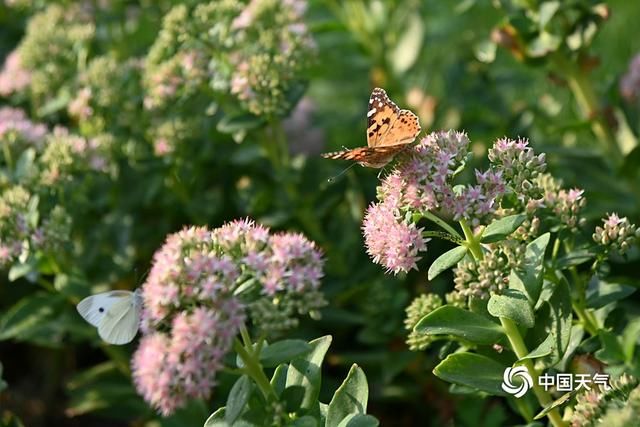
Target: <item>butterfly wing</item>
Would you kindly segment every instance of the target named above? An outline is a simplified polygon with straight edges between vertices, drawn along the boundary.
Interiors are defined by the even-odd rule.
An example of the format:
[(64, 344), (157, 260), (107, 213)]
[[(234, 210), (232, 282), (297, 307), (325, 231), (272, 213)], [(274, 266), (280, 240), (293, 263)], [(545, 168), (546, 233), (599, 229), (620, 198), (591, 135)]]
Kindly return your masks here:
[(96, 327), (98, 327), (109, 309), (118, 301), (124, 298), (130, 297), (133, 293), (128, 291), (111, 291), (86, 297), (76, 306), (79, 313), (87, 322)]
[(354, 149), (328, 153), (323, 154), (323, 157), (331, 159), (352, 160), (366, 167), (378, 168), (382, 167), (392, 160), (395, 155), (406, 148), (406, 144), (399, 144), (401, 145), (396, 145), (369, 147), (361, 147)]
[(130, 292), (130, 296), (126, 298), (121, 298), (113, 304), (102, 319), (98, 327), (99, 336), (107, 343), (119, 345), (131, 342), (135, 336), (138, 330), (140, 318), (140, 307), (134, 294)]
[(393, 125), (400, 111), (396, 104), (391, 101), (384, 90), (380, 88), (375, 88), (372, 92), (369, 101), (369, 108), (367, 114), (368, 121), (367, 126), (367, 146), (372, 147), (377, 146), (384, 142), (384, 138)]

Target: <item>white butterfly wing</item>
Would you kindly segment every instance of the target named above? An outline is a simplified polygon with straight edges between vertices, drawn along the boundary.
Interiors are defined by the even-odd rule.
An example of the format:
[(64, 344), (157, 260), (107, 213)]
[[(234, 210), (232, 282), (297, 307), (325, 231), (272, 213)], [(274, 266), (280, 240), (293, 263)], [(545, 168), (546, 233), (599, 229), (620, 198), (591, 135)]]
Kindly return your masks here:
[(111, 291), (90, 296), (85, 298), (76, 306), (79, 313), (87, 322), (96, 327), (98, 327), (106, 314), (117, 301), (124, 299), (128, 299), (132, 298), (133, 292), (127, 291)]
[(99, 336), (106, 342), (112, 344), (121, 345), (131, 342), (137, 333), (140, 319), (140, 307), (133, 293), (127, 298), (121, 298), (114, 303), (101, 320), (98, 327)]

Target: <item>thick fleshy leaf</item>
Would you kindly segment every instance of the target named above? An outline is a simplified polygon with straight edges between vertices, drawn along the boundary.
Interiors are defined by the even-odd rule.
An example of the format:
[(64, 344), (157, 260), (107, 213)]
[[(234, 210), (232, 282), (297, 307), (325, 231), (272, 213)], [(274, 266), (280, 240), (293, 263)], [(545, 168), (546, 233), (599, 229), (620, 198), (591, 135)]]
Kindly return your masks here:
[(226, 407), (225, 420), (229, 425), (233, 425), (243, 411), (248, 401), (251, 392), (252, 384), (248, 376), (242, 375), (234, 384), (227, 398)]
[(289, 339), (273, 343), (263, 348), (260, 354), (260, 361), (264, 367), (275, 367), (282, 363), (286, 363), (311, 351), (311, 345), (302, 340)]
[(504, 372), (506, 367), (488, 357), (473, 353), (455, 353), (450, 355), (435, 368), (433, 372), (436, 376), (446, 381), (466, 386), (486, 392), (493, 395), (503, 395), (507, 394), (501, 388)]
[(455, 265), (464, 257), (468, 250), (466, 246), (458, 246), (441, 255), (432, 263), (428, 271), (428, 280), (432, 280), (444, 271)]
[(435, 310), (420, 320), (416, 325), (414, 329), (419, 332), (434, 335), (453, 335), (478, 344), (492, 344), (497, 342), (504, 338), (504, 333), (501, 326), (481, 315), (456, 307), (449, 305), (445, 305)]
[(488, 302), (487, 309), (490, 314), (495, 317), (504, 317), (512, 320), (517, 324), (529, 328), (534, 326), (535, 320), (533, 310), (526, 296), (520, 291), (513, 289), (507, 289), (500, 295), (496, 294), (492, 295)]
[(366, 414), (368, 395), (368, 386), (366, 377), (361, 368), (354, 364), (351, 368), (346, 378), (342, 384), (336, 391), (329, 405), (326, 422), (326, 427), (337, 427), (347, 416), (355, 414)]
[(375, 427), (379, 426), (379, 421), (374, 417), (370, 415), (360, 414), (351, 414), (344, 419), (337, 427)]
[(316, 402), (319, 394), (321, 382), (321, 366), (325, 355), (332, 341), (332, 336), (325, 336), (309, 342), (312, 348), (311, 351), (304, 356), (294, 359), (290, 364), (287, 371), (286, 387), (295, 386), (301, 386), (305, 389), (305, 393), (299, 408), (306, 409), (311, 409)]
[(598, 309), (603, 307), (608, 304), (625, 298), (635, 292), (636, 288), (628, 285), (606, 282), (599, 279), (595, 276), (593, 276), (589, 283), (586, 293), (587, 305), (589, 308)]
[(523, 263), (523, 274), (519, 275), (524, 285), (526, 294), (534, 306), (539, 297), (543, 282), (544, 254), (550, 238), (550, 233), (545, 233), (527, 245), (525, 253), (525, 257)]
[(482, 235), (481, 243), (491, 243), (503, 240), (511, 234), (526, 220), (526, 214), (519, 214), (517, 215), (513, 215), (502, 218), (493, 222), (487, 226)]

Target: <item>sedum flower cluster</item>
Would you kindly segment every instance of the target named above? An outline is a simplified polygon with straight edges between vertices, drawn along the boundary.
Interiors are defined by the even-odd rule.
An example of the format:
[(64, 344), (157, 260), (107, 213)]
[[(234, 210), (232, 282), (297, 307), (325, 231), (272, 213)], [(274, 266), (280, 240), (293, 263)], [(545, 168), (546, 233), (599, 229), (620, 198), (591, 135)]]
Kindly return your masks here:
[[(190, 227), (169, 236), (163, 246), (155, 253), (152, 268), (142, 288), (144, 307), (142, 322), (143, 338), (132, 360), (134, 381), (139, 393), (165, 416), (184, 405), (189, 398), (207, 398), (215, 384), (217, 372), (222, 368), (223, 358), (230, 350), (233, 340), (248, 317), (262, 329), (280, 330), (296, 323), (289, 317), (298, 314), (309, 314), (325, 304), (319, 289), (323, 263), (321, 253), (313, 243), (300, 234), (290, 233), (271, 233), (268, 229), (249, 220), (237, 220), (213, 230), (202, 227)], [(278, 319), (285, 324), (276, 325), (273, 319)]]
[(124, 61), (119, 61), (111, 55), (95, 57), (88, 64), (84, 72), (79, 75), (76, 92), (67, 107), (68, 114), (77, 121), (86, 134), (94, 134), (109, 129), (112, 133), (116, 130), (125, 130), (135, 135), (140, 130), (143, 120), (141, 79), (142, 67), (141, 61), (135, 58)]
[(5, 107), (0, 109), (0, 142), (3, 148), (0, 152), (0, 261), (2, 268), (17, 264), (26, 264), (45, 254), (57, 259), (58, 251), (70, 238), (72, 218), (69, 212), (81, 212), (76, 201), (81, 201), (87, 194), (80, 189), (91, 186), (91, 176), (115, 173), (112, 151), (113, 138), (108, 134), (99, 135), (93, 138), (85, 138), (69, 132), (66, 128), (58, 127), (51, 131), (44, 125), (30, 121), (22, 110)]
[(612, 383), (609, 390), (595, 388), (577, 395), (577, 401), (569, 420), (571, 427), (593, 427), (597, 426), (630, 427), (637, 425), (637, 415), (640, 408), (640, 388), (636, 378), (624, 374)]
[(442, 306), (442, 298), (436, 294), (422, 294), (413, 300), (411, 304), (406, 309), (405, 328), (409, 333), (406, 342), (411, 351), (421, 351), (427, 348), (434, 340), (434, 336), (430, 335), (414, 330), (414, 328), (421, 319), (436, 309)]
[(299, 0), (251, 0), (248, 4), (234, 0), (226, 0), (200, 3), (192, 6), (183, 4), (173, 7), (164, 18), (162, 28), (146, 59), (144, 78), (144, 85), (146, 89), (145, 106), (150, 110), (176, 115), (176, 105), (182, 109), (181, 116), (189, 117), (189, 109), (195, 106), (201, 110), (208, 108), (212, 111), (219, 106), (227, 113), (248, 112), (256, 116), (269, 117), (285, 115), (293, 106), (292, 102), (302, 83), (302, 75), (314, 46), (302, 17), (307, 2)]
[(26, 33), (19, 46), (17, 51), (20, 61), (20, 67), (24, 68), (30, 76), (30, 83), (27, 87), (37, 104), (41, 105), (63, 96), (63, 92), (71, 90), (70, 86), (75, 78), (78, 63), (87, 55), (89, 47), (95, 36), (95, 24), (91, 15), (78, 4), (64, 6), (57, 4), (51, 4), (42, 11), (32, 16), (27, 26)]
[(460, 266), (456, 288), (464, 294), (486, 294), (503, 288), (504, 275), (513, 266), (523, 243), (538, 236), (543, 219), (554, 227), (573, 230), (582, 223), (580, 212), (586, 203), (581, 189), (565, 190), (545, 173), (546, 163), (544, 154), (535, 154), (526, 140), (498, 139), (488, 153), (489, 165), (486, 171), (474, 170), (475, 184), (456, 184), (456, 178), (464, 169), (469, 156), (469, 140), (465, 133), (448, 131), (429, 134), (404, 155), (390, 174), (384, 178), (378, 189), (378, 201), (368, 208), (363, 223), (363, 232), (367, 251), (374, 261), (395, 274), (415, 269), (428, 240), (423, 229), (414, 220), (427, 215), (439, 217), (443, 220), (463, 221), (473, 227), (487, 225), (491, 220), (518, 213), (526, 213), (527, 218), (509, 241), (487, 248), (489, 255), (485, 265)]
[(70, 218), (63, 208), (57, 205), (47, 212), (45, 216), (41, 216), (38, 208), (39, 202), (38, 196), (33, 195), (23, 187), (18, 185), (7, 188), (0, 195), (0, 268), (6, 268), (15, 263), (26, 263), (32, 253), (51, 253), (63, 247), (68, 240), (70, 232)]

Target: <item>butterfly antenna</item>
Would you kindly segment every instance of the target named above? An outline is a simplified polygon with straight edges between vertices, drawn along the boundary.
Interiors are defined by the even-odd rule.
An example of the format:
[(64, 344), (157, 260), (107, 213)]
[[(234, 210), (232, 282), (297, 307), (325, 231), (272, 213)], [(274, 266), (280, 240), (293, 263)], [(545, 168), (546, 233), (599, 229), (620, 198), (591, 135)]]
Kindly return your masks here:
[(344, 174), (350, 169), (358, 163), (354, 163), (349, 166), (336, 175), (331, 177), (327, 179), (327, 182), (331, 183), (335, 182), (337, 178), (338, 178)]

